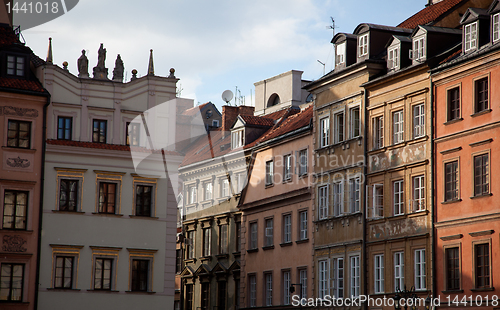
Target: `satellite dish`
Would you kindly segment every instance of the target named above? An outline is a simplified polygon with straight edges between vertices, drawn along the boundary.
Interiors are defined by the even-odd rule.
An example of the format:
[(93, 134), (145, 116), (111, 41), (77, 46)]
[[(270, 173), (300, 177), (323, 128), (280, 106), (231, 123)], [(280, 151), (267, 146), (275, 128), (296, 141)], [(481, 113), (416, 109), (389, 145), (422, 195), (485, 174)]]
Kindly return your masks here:
[(226, 103), (226, 104), (233, 99), (233, 92), (230, 90), (225, 90), (222, 94), (222, 98)]

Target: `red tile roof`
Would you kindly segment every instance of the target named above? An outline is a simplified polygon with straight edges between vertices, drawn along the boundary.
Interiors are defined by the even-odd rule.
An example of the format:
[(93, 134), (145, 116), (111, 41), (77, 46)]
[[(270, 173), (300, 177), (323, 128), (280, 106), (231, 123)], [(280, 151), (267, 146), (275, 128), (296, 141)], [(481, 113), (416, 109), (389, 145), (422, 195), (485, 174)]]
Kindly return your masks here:
[(274, 126), (274, 124), (275, 120), (271, 118), (257, 116), (245, 115), (240, 115), (240, 117), (244, 120), (247, 125), (264, 126), (269, 126), (267, 127)]
[(453, 53), (440, 62), (439, 64), (443, 64), (453, 59), (457, 56), (461, 54), (462, 50), (460, 49), (457, 50)]
[[(86, 142), (66, 140), (46, 140), (47, 144), (56, 145), (68, 146), (90, 148), (101, 149), (123, 151), (128, 151), (132, 150), (138, 152), (149, 152), (151, 151), (143, 147), (132, 147), (125, 145), (121, 145), (100, 143)], [(161, 150), (166, 155), (181, 156), (180, 152), (172, 151), (167, 151)], [(160, 150), (153, 150), (153, 153), (160, 153)]]
[(313, 106), (311, 105), (299, 113), (291, 116), (284, 120), (279, 127), (276, 127), (269, 131), (265, 135), (260, 138), (259, 143), (261, 143), (294, 131), (295, 130), (302, 128), (309, 125), (311, 120), (313, 116)]
[(444, 0), (437, 3), (426, 7), (398, 25), (397, 27), (413, 29), (419, 25), (432, 24), (432, 22), (436, 21), (446, 14), (450, 10), (464, 0)]
[(44, 90), (40, 82), (38, 81), (19, 79), (14, 78), (0, 77), (0, 87), (15, 89), (26, 90), (38, 92), (44, 92)]
[(11, 27), (5, 24), (6, 25), (0, 25), (0, 47), (13, 45), (13, 44), (17, 43), (21, 44), (20, 43), (18, 36), (16, 35)]

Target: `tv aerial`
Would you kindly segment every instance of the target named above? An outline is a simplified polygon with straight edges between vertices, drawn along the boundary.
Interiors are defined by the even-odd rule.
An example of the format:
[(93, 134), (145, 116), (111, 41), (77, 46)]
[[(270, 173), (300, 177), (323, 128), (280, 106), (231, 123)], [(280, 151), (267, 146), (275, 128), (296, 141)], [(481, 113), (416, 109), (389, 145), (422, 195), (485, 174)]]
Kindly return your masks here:
[(233, 92), (230, 90), (225, 90), (222, 94), (222, 98), (226, 103), (227, 105), (233, 98)]

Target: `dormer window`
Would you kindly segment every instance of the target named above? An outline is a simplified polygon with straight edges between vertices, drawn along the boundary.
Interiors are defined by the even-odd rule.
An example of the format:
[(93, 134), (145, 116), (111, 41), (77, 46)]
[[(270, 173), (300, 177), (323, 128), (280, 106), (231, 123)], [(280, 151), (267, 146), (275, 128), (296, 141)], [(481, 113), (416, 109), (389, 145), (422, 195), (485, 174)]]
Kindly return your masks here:
[(416, 60), (423, 60), (425, 57), (425, 37), (422, 36), (422, 37), (414, 39), (413, 44), (413, 59)]
[(368, 33), (364, 34), (359, 37), (358, 46), (358, 57), (360, 57), (368, 54)]
[(475, 22), (465, 26), (465, 38), (464, 51), (467, 52), (471, 50), (475, 50), (477, 46), (477, 22)]
[(493, 42), (498, 42), (496, 41), (500, 40), (500, 13), (496, 13), (498, 14), (493, 15), (493, 27), (492, 31), (493, 35)]
[(23, 77), (25, 74), (25, 58), (24, 56), (20, 56), (8, 55), (7, 58), (7, 75), (19, 76)]
[(392, 69), (397, 70), (399, 67), (399, 48), (397, 47), (395, 47), (388, 50), (388, 69)]
[(337, 44), (336, 47), (336, 53), (335, 64), (336, 66), (341, 64), (345, 63), (346, 44), (344, 41), (343, 43)]
[(234, 131), (233, 130), (231, 139), (232, 145), (232, 149), (239, 148), (237, 147), (242, 147), (244, 144), (244, 130), (242, 129), (240, 130)]

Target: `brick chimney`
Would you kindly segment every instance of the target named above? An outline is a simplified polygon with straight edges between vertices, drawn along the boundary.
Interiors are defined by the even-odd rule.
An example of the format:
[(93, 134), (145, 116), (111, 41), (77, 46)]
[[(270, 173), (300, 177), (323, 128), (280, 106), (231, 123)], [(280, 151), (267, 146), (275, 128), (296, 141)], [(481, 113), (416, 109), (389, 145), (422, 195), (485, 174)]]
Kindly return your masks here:
[(229, 106), (226, 105), (222, 107), (222, 131), (229, 131), (231, 127), (234, 123), (235, 122), (238, 115), (253, 115), (254, 113), (254, 107), (246, 106), (237, 106), (239, 107)]

